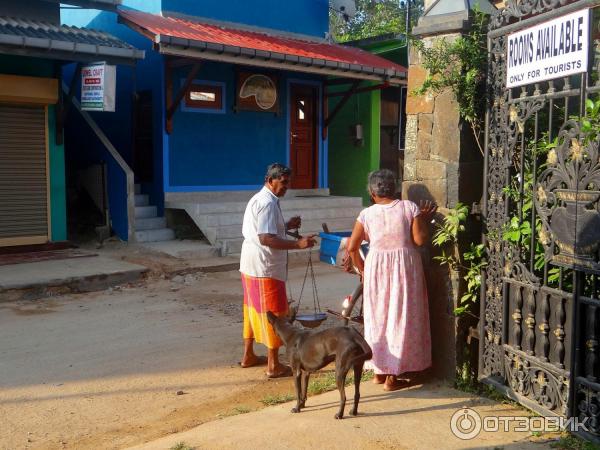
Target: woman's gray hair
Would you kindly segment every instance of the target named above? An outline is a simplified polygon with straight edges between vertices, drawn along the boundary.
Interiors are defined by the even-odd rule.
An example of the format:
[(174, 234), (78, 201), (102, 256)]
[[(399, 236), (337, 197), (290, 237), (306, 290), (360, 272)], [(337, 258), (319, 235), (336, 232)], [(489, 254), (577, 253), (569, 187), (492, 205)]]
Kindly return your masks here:
[(368, 190), (369, 194), (378, 196), (379, 197), (393, 198), (396, 193), (396, 179), (394, 173), (387, 169), (381, 169), (370, 173), (368, 177)]
[(270, 179), (279, 179), (283, 176), (290, 176), (292, 172), (290, 168), (282, 164), (278, 163), (273, 163), (268, 166), (267, 171), (265, 177), (265, 183)]

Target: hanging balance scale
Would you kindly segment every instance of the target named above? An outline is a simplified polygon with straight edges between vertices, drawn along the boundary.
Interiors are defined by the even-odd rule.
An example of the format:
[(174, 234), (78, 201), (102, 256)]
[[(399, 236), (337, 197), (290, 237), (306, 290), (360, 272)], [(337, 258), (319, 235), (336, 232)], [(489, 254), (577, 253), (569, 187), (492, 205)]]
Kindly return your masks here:
[[(312, 258), (312, 249), (309, 249), (306, 269), (296, 307), (294, 309), (293, 317), (305, 327), (308, 328), (317, 328), (321, 323), (327, 319), (326, 313), (322, 312), (320, 306)], [(313, 313), (308, 313), (298, 314), (305, 286), (309, 275), (310, 275), (313, 299)], [(296, 229), (295, 233), (288, 232), (287, 234), (298, 239), (301, 237)], [(290, 302), (293, 302), (291, 291), (291, 287), (289, 294)]]

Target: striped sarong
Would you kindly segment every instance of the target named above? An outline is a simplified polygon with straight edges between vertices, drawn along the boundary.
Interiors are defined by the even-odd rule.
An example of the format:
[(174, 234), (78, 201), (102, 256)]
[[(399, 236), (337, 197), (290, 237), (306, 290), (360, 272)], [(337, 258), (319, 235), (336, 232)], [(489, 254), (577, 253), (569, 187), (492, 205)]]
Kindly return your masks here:
[(254, 339), (256, 342), (264, 344), (268, 349), (276, 349), (282, 346), (282, 342), (277, 335), (268, 321), (266, 313), (270, 311), (276, 315), (281, 316), (287, 314), (288, 310), (288, 306), (287, 297), (285, 289), (285, 282), (271, 278), (257, 278), (242, 274), (242, 282), (244, 294), (243, 313), (243, 339)]

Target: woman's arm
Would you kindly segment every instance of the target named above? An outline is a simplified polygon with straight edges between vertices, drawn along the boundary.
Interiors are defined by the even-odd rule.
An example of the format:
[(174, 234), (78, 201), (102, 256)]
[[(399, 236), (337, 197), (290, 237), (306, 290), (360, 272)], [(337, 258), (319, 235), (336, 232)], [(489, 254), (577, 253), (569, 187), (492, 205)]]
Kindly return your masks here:
[(358, 221), (356, 221), (354, 226), (353, 231), (348, 243), (348, 251), (354, 265), (358, 270), (362, 277), (364, 270), (364, 262), (360, 255), (360, 252), (359, 252), (361, 244), (364, 239), (364, 228), (362, 224)]
[(429, 201), (422, 201), (420, 205), (420, 211), (418, 216), (413, 219), (411, 227), (411, 232), (413, 241), (417, 246), (421, 246), (428, 242), (429, 238), (429, 225), (437, 209), (437, 205)]

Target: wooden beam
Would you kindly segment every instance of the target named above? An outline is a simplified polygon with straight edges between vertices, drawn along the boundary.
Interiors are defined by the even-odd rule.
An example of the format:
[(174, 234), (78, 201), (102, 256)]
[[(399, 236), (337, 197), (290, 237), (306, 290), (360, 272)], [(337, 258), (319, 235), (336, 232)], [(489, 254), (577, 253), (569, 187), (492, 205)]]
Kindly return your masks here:
[(343, 93), (344, 96), (342, 98), (335, 107), (333, 111), (328, 115), (324, 122), (324, 129), (326, 129), (335, 117), (343, 107), (348, 101), (358, 88), (361, 81), (357, 79), (353, 84), (350, 89)]
[[(190, 87), (200, 68), (200, 62), (195, 62), (188, 74), (183, 86), (179, 90), (172, 104), (167, 103), (166, 120), (167, 118), (167, 127), (169, 127), (169, 122), (171, 129), (167, 131), (170, 133), (172, 130), (172, 120), (173, 116), (181, 101)], [(168, 101), (172, 96), (172, 79), (170, 66), (165, 68), (169, 74), (170, 89), (170, 93), (168, 93)], [(168, 86), (166, 90), (169, 90)]]
[[(357, 89), (354, 93), (355, 94), (373, 91), (376, 90), (384, 89), (390, 87), (389, 83), (386, 82), (384, 83), (372, 86), (369, 86)], [(325, 94), (329, 97), (332, 97), (345, 95), (345, 92), (341, 91), (343, 92), (335, 92)]]

